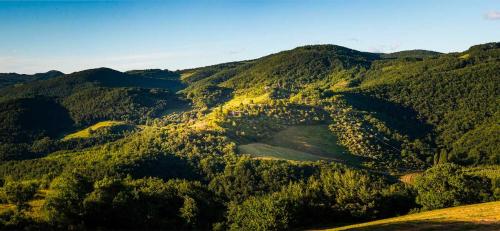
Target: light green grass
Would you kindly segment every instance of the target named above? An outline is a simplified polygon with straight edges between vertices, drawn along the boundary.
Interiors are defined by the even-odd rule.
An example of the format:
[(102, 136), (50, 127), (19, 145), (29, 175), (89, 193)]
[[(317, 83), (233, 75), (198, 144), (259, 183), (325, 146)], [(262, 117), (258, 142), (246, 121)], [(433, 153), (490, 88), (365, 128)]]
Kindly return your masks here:
[(492, 202), (435, 210), (397, 217), (352, 225), (329, 229), (325, 230), (337, 231), (338, 230), (500, 230), (500, 201)]
[(337, 137), (330, 131), (326, 125), (306, 125), (302, 126), (293, 126), (274, 134), (271, 139), (260, 141), (262, 142), (248, 144), (239, 146), (239, 152), (252, 155), (256, 157), (264, 158), (266, 157), (271, 158), (293, 160), (308, 160), (312, 161), (319, 160), (334, 160), (340, 162), (344, 162), (353, 165), (359, 165), (360, 160), (354, 156), (348, 153), (348, 151), (341, 146), (337, 144)]
[(292, 149), (261, 143), (252, 143), (244, 145), (239, 145), (238, 148), (239, 153), (244, 154), (249, 154), (254, 157), (268, 159), (280, 159), (300, 161), (309, 161), (326, 160), (326, 158), (299, 151)]
[(119, 121), (101, 121), (103, 122), (99, 122), (87, 128), (81, 130), (74, 133), (69, 134), (64, 137), (63, 140), (65, 140), (77, 138), (88, 138), (91, 136), (91, 132), (96, 130), (100, 128), (106, 127), (110, 127), (118, 125), (122, 125), (126, 123), (125, 122)]
[(461, 59), (468, 59), (470, 56), (470, 54), (465, 54), (459, 57)]

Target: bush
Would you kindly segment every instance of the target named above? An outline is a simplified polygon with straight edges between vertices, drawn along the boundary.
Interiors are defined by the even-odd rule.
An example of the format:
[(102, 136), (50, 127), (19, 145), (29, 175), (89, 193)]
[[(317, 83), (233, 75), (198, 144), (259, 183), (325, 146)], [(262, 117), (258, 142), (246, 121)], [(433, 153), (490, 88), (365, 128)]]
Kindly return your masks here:
[(453, 164), (441, 164), (427, 170), (423, 175), (417, 178), (415, 184), (418, 194), (416, 199), (417, 203), (421, 205), (423, 210), (427, 210), (443, 208), (465, 204), (477, 203), (488, 200), (491, 195), (491, 184), (488, 179), (475, 176), (466, 175), (460, 166)]
[(21, 182), (11, 181), (13, 182), (8, 182), (4, 185), (3, 190), (5, 194), (5, 198), (9, 204), (10, 203), (15, 204), (18, 210), (22, 210), (28, 207), (27, 201), (32, 200), (36, 193), (38, 188), (38, 184), (34, 182)]

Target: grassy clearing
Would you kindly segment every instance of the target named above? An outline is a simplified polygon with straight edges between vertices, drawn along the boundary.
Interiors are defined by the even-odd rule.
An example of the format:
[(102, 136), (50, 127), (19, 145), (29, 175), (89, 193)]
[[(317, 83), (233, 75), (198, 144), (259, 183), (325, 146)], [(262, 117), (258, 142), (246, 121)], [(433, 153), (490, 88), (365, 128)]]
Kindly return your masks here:
[(42, 211), (44, 203), (45, 203), (45, 199), (49, 190), (45, 189), (38, 191), (33, 200), (29, 202), (30, 208), (27, 212), (27, 215), (35, 219), (36, 220), (41, 220), (45, 219), (45, 218)]
[(400, 181), (405, 183), (408, 184), (413, 184), (417, 178), (419, 176), (424, 172), (411, 172), (413, 173), (408, 173), (403, 175), (399, 177)]
[(351, 164), (357, 164), (361, 161), (350, 153), (342, 146), (338, 144), (337, 136), (329, 130), (327, 125), (309, 125), (305, 126), (294, 126), (286, 129), (275, 134), (272, 139), (266, 142), (266, 143), (277, 146), (285, 147), (309, 153), (318, 156), (342, 162), (347, 162)]
[(300, 161), (309, 161), (326, 160), (326, 158), (299, 151), (292, 149), (261, 143), (250, 143), (252, 144), (240, 145), (239, 144), (238, 149), (239, 153), (244, 154), (249, 154), (257, 158), (268, 159), (280, 159)]
[(246, 95), (248, 94), (239, 95), (235, 96), (235, 97), (224, 104), (223, 109), (227, 111), (227, 110), (231, 110), (240, 107), (241, 105), (256, 104), (264, 104), (269, 102), (270, 100), (270, 93), (266, 93), (258, 96)]
[(185, 80), (195, 73), (195, 71), (190, 71), (192, 72), (186, 72), (181, 74), (180, 78), (183, 82)]
[(461, 59), (468, 59), (470, 56), (470, 54), (465, 54), (459, 57)]
[(496, 202), (492, 202), (470, 205), (436, 210), (424, 212), (398, 217), (380, 220), (364, 223), (346, 226), (326, 230), (341, 230), (458, 230), (500, 230), (500, 201)]
[(305, 126), (293, 126), (274, 134), (272, 138), (261, 142), (248, 144), (239, 146), (239, 153), (248, 154), (261, 158), (266, 157), (278, 159), (315, 161), (318, 160), (332, 160), (347, 163), (353, 165), (359, 165), (360, 161), (358, 158), (348, 153), (348, 151), (341, 146), (337, 144), (337, 137), (330, 131), (326, 125), (309, 125)]
[(91, 132), (96, 130), (100, 128), (106, 127), (110, 127), (118, 125), (122, 125), (126, 123), (125, 122), (119, 121), (101, 121), (103, 122), (99, 122), (87, 128), (81, 130), (74, 133), (69, 134), (64, 137), (63, 140), (65, 140), (77, 138), (88, 138), (91, 136)]

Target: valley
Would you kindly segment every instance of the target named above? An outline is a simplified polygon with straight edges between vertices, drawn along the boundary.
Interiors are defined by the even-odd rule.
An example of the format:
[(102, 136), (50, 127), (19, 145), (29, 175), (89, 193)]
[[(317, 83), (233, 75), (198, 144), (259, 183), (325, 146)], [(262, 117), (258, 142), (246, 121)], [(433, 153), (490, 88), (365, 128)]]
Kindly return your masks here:
[[(414, 229), (423, 219), (432, 220), (430, 227), (463, 227), (472, 230), (481, 226), (458, 224), (438, 218), (444, 216), (466, 222), (470, 217), (458, 217), (458, 206), (483, 203), (490, 209), (500, 198), (499, 141), (500, 43), (490, 43), (474, 46), (462, 52), (444, 54), (430, 51), (409, 51), (386, 54), (363, 52), (335, 45), (304, 46), (255, 59), (175, 71), (152, 69), (121, 72), (106, 67), (41, 78), (7, 79), (0, 89), (0, 167), (1, 191), (0, 228), (65, 229), (77, 227), (84, 229), (163, 229), (167, 228), (205, 230), (286, 230), (294, 228), (308, 229), (323, 224), (333, 227), (369, 221), (375, 222), (345, 228), (385, 229), (392, 228)], [(482, 210), (467, 206), (471, 214), (480, 214)], [(496, 216), (483, 214), (495, 224), (499, 222)], [(449, 215), (437, 209), (448, 208)]]

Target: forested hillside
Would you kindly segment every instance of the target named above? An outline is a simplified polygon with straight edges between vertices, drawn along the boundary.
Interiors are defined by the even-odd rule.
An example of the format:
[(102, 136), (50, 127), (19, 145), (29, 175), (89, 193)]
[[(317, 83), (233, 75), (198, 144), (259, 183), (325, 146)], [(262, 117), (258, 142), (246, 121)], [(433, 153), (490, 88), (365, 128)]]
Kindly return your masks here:
[[(0, 89), (0, 106), (2, 110), (0, 117), (0, 129), (2, 137), (1, 145), (3, 152), (1, 156), (1, 160), (22, 159), (34, 155), (32, 150), (34, 145), (41, 140), (56, 140), (65, 133), (105, 120), (119, 120), (143, 123), (149, 118), (161, 116), (168, 110), (184, 106), (187, 103), (174, 93), (183, 85), (179, 80), (179, 75), (172, 72), (165, 71), (167, 79), (160, 70), (156, 76), (147, 76), (148, 71), (134, 72), (127, 74), (104, 68), (87, 70), (45, 80), (16, 85)], [(47, 155), (47, 150), (41, 152)]]
[(52, 70), (45, 73), (39, 73), (32, 75), (21, 74), (13, 73), (0, 73), (0, 88), (13, 85), (26, 83), (29, 82), (39, 80), (44, 80), (64, 75), (64, 73), (57, 71)]
[[(211, 100), (210, 106), (227, 101), (226, 94), (213, 95), (214, 90), (203, 94), (205, 87), (224, 89), (236, 95), (251, 95), (268, 94), (273, 99), (297, 100), (307, 104), (320, 104), (319, 108), (325, 109), (325, 101), (334, 101), (345, 100), (348, 107), (353, 107), (354, 112), (364, 114), (380, 121), (383, 125), (367, 124), (365, 126), (387, 126), (387, 135), (397, 133), (399, 138), (394, 137), (394, 147), (409, 156), (413, 152), (429, 152), (425, 150), (405, 150), (404, 146), (423, 142), (426, 147), (419, 147), (435, 154), (423, 153), (419, 158), (430, 164), (436, 161), (449, 161), (466, 164), (499, 163), (498, 117), (499, 105), (500, 65), (499, 58), (500, 46), (497, 42), (472, 47), (463, 53), (441, 54), (435, 52), (415, 50), (388, 54), (372, 54), (359, 52), (336, 46), (307, 46), (265, 57), (260, 59), (232, 65), (221, 65), (199, 69), (193, 73), (189, 73), (191, 84), (185, 91), (201, 101), (205, 96)], [(190, 77), (199, 75), (204, 72), (206, 77), (199, 79)], [(341, 116), (335, 115), (331, 119), (344, 121)], [(364, 124), (377, 121), (362, 119)], [(354, 122), (351, 114), (348, 119)]]
[[(0, 227), (6, 229), (173, 229), (216, 230), (285, 230), (294, 228), (329, 227), (460, 205), (500, 200), (500, 127), (498, 123), (500, 119), (500, 43), (489, 43), (472, 47), (464, 52), (444, 54), (422, 50), (404, 51), (390, 54), (368, 53), (333, 45), (305, 46), (256, 59), (177, 71), (153, 69), (121, 72), (105, 68), (86, 70), (47, 79), (7, 85), (0, 89), (0, 201)], [(400, 181), (406, 173), (416, 177), (410, 181)]]

